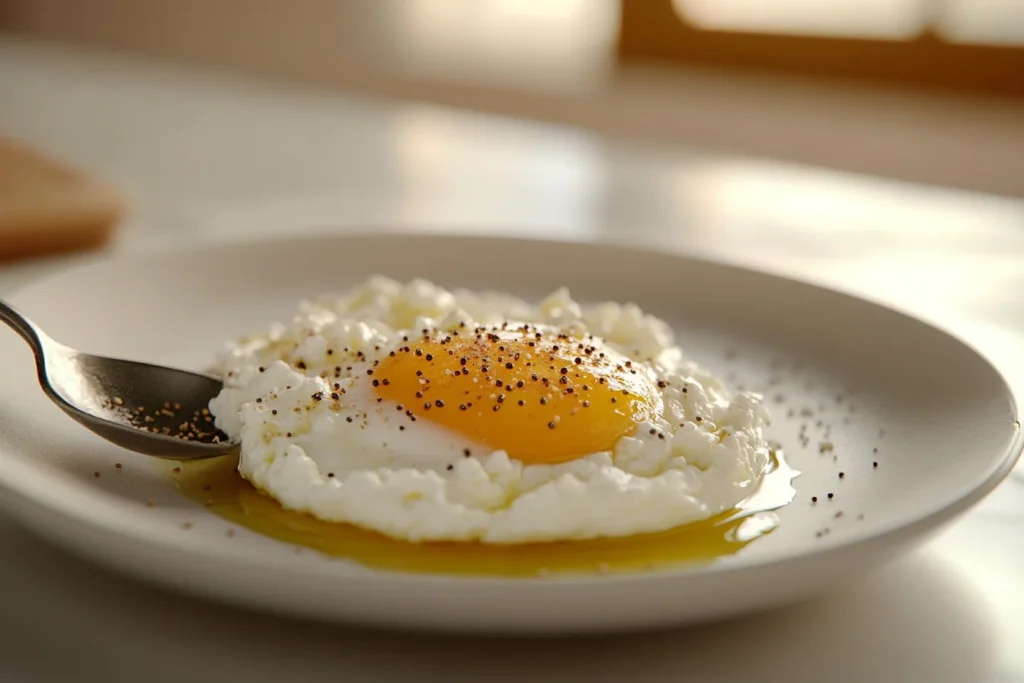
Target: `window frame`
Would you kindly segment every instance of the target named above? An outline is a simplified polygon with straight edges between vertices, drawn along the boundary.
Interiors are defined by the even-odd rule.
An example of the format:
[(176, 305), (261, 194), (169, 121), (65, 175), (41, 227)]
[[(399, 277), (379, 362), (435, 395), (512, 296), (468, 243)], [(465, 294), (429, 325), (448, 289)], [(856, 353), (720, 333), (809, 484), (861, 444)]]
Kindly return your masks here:
[(839, 37), (704, 29), (690, 24), (676, 9), (672, 0), (621, 0), (617, 55), (620, 62), (642, 61), (713, 66), (751, 70), (783, 72), (881, 82), (897, 85), (1024, 97), (1024, 46), (970, 44), (951, 42), (930, 26), (913, 39)]

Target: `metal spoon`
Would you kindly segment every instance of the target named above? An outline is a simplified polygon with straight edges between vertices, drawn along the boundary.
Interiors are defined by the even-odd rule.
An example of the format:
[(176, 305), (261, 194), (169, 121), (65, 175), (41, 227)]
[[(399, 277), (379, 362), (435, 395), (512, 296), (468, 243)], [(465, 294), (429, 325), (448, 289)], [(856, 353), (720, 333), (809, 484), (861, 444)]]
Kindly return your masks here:
[(235, 453), (239, 446), (214, 427), (206, 406), (222, 389), (222, 380), (200, 374), (137, 362), (107, 358), (83, 353), (57, 343), (11, 306), (0, 300), (0, 319), (19, 333), (31, 345), (35, 358), (39, 382), (47, 396), (71, 417), (101, 437), (123, 448), (147, 455), (176, 460), (200, 459)]

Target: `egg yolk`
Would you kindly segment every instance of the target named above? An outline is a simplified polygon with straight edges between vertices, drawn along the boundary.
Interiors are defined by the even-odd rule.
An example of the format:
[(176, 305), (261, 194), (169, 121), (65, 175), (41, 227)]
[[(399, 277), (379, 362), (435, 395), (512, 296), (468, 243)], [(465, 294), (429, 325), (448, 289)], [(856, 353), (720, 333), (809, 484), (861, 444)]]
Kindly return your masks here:
[(401, 405), (406, 420), (427, 420), (528, 464), (556, 464), (597, 452), (611, 450), (618, 440), (632, 432), (638, 423), (651, 417), (657, 404), (650, 380), (629, 360), (596, 342), (551, 333), (530, 325), (506, 326), (461, 329), (447, 332), (425, 332), (382, 359), (369, 378), (378, 397)]

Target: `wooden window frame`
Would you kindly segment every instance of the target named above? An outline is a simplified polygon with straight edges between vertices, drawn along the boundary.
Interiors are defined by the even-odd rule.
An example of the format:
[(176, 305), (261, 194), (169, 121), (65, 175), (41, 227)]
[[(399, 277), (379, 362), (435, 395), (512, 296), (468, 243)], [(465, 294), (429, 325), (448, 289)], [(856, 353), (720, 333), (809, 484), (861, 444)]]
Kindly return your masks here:
[(618, 58), (623, 62), (640, 60), (705, 65), (874, 81), (897, 85), (956, 90), (1024, 98), (1024, 47), (954, 43), (944, 39), (933, 27), (908, 40), (793, 35), (700, 29), (690, 24), (676, 10), (671, 0), (621, 0), (621, 19), (617, 45)]

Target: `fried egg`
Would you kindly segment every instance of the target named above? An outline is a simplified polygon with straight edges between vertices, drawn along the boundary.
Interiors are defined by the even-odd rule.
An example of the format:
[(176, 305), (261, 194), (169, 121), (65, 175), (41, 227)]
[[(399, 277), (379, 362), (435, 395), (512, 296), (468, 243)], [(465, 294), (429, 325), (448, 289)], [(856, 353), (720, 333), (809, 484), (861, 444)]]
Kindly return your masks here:
[(219, 428), (241, 442), (239, 474), (285, 507), (328, 521), (351, 524), (406, 541), (454, 541), (505, 544), (629, 536), (666, 530), (728, 511), (756, 489), (770, 460), (762, 429), (768, 417), (760, 396), (750, 393), (729, 394), (720, 381), (683, 356), (668, 325), (631, 304), (603, 303), (582, 306), (562, 288), (535, 305), (500, 292), (448, 291), (422, 279), (403, 283), (375, 276), (349, 292), (302, 303), (292, 322), (228, 344), (216, 361), (226, 387), (209, 406)]

